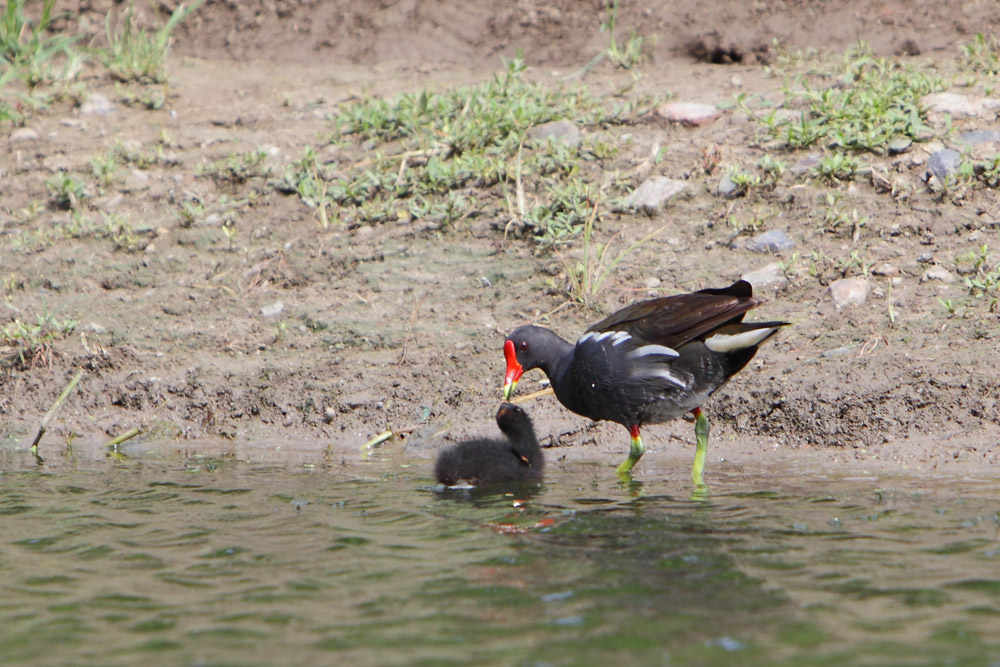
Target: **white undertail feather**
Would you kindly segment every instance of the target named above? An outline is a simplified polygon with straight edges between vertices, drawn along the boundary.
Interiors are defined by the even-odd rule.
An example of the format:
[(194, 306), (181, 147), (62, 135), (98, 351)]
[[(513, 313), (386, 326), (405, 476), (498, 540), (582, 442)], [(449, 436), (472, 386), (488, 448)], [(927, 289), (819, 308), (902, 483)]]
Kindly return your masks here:
[(708, 349), (714, 352), (723, 354), (756, 346), (776, 331), (778, 327), (768, 327), (735, 334), (716, 334), (706, 339), (705, 344)]

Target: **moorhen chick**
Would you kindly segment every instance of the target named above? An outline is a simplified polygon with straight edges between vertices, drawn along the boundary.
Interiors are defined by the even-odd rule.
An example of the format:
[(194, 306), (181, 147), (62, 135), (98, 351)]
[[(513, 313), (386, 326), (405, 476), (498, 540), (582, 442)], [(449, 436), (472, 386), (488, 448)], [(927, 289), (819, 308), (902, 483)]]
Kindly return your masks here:
[(474, 484), (521, 481), (541, 481), (543, 474), (544, 458), (530, 418), (522, 408), (511, 403), (503, 402), (496, 415), (496, 423), (507, 440), (482, 438), (462, 442), (441, 451), (435, 466), (435, 477), (439, 483), (451, 486), (464, 479)]
[(629, 305), (590, 327), (573, 345), (548, 329), (532, 325), (517, 327), (505, 340), (504, 349), (507, 365), (503, 398), (508, 400), (523, 372), (539, 367), (547, 376), (557, 398), (568, 410), (591, 419), (617, 422), (628, 429), (632, 438), (629, 457), (616, 469), (620, 476), (627, 476), (645, 451), (639, 429), (644, 425), (672, 420), (691, 410), (695, 416), (696, 452), (691, 479), (701, 487), (710, 425), (699, 407), (752, 359), (760, 345), (788, 322), (742, 322), (745, 313), (767, 301), (753, 296), (751, 284), (741, 280), (728, 287), (657, 298)]

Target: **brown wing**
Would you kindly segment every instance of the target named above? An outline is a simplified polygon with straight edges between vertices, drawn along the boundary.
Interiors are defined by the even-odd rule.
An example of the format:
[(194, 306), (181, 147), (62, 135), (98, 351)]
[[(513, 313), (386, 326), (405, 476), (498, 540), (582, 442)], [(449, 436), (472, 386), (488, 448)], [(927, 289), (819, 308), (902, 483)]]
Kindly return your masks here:
[(752, 297), (752, 289), (749, 283), (741, 280), (727, 288), (704, 290), (692, 293), (663, 297), (633, 304), (614, 313), (591, 327), (588, 331), (603, 331), (618, 330), (625, 331), (634, 337), (653, 343), (674, 347), (702, 336), (725, 324), (738, 324), (746, 312), (765, 302), (765, 299)]

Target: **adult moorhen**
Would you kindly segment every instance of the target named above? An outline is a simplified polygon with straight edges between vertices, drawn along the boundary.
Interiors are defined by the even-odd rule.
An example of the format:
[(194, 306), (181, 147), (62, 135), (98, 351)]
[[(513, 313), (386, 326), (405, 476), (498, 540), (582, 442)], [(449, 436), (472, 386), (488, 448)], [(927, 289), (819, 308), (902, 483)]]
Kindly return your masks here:
[(507, 440), (491, 439), (478, 439), (462, 442), (441, 452), (435, 466), (435, 477), (439, 483), (451, 486), (464, 479), (473, 484), (520, 481), (542, 481), (544, 458), (530, 418), (522, 408), (511, 403), (503, 402), (496, 415), (496, 422)]
[(767, 301), (753, 296), (751, 284), (741, 280), (728, 287), (652, 299), (627, 306), (589, 328), (574, 345), (547, 329), (530, 324), (516, 328), (505, 340), (504, 349), (507, 365), (503, 398), (508, 400), (523, 372), (539, 367), (547, 376), (558, 400), (570, 411), (594, 420), (607, 420), (623, 424), (631, 434), (630, 454), (617, 470), (620, 476), (626, 476), (644, 453), (640, 426), (671, 420), (691, 410), (695, 416), (696, 452), (691, 479), (701, 487), (710, 425), (699, 407), (752, 359), (760, 345), (788, 322), (742, 323), (745, 313)]

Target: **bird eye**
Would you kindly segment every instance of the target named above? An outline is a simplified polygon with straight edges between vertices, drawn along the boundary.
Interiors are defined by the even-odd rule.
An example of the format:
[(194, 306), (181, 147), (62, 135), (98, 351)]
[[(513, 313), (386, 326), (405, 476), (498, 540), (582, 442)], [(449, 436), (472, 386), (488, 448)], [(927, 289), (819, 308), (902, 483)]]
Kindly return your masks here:
[(520, 344), (520, 348), (522, 351), (527, 349), (528, 347), (528, 341), (524, 340), (522, 340)]

